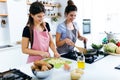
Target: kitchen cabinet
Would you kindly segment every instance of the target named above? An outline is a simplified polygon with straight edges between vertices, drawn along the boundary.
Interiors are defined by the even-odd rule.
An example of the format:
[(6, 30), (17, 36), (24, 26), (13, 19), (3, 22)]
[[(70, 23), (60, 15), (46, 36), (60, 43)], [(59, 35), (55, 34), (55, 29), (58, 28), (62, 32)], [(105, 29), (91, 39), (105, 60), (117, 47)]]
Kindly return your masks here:
[(22, 53), (21, 48), (21, 46), (19, 45), (17, 46), (12, 47), (4, 49), (1, 50), (0, 48), (0, 65), (1, 63), (0, 69), (10, 69), (14, 68), (18, 66), (25, 65), (27, 60), (27, 57), (28, 55)]

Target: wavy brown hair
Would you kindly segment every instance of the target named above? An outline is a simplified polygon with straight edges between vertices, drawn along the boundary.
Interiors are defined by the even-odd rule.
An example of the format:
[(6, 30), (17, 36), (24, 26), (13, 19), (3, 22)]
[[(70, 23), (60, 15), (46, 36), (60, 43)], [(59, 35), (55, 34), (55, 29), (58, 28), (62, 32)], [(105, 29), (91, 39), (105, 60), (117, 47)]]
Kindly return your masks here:
[[(31, 18), (31, 14), (34, 15), (35, 15), (42, 12), (45, 13), (45, 8), (43, 4), (37, 1), (35, 2), (33, 2), (30, 7), (29, 10), (29, 16), (28, 21), (26, 25), (29, 27), (30, 33), (30, 42), (33, 43), (33, 30), (34, 22), (32, 16)], [(44, 26), (44, 22), (43, 24), (40, 25)]]

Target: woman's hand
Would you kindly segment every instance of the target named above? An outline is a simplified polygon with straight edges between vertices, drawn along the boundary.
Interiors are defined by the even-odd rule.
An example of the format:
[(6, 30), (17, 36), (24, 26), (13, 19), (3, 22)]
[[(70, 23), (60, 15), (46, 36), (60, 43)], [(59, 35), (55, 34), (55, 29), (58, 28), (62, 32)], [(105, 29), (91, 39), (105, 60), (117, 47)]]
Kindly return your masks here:
[(73, 41), (68, 38), (67, 38), (65, 39), (64, 39), (66, 44), (73, 46), (75, 45)]
[(87, 54), (87, 50), (86, 49), (81, 47), (75, 46), (79, 51), (80, 52), (85, 54), (86, 52)]
[(61, 55), (57, 52), (55, 52), (54, 55), (54, 57), (59, 58), (60, 56)]
[(51, 55), (47, 52), (42, 53), (44, 54), (39, 54), (44, 58), (49, 58), (50, 56)]
[(82, 36), (81, 35), (80, 40), (81, 40), (85, 42), (87, 42), (87, 38), (86, 38)]

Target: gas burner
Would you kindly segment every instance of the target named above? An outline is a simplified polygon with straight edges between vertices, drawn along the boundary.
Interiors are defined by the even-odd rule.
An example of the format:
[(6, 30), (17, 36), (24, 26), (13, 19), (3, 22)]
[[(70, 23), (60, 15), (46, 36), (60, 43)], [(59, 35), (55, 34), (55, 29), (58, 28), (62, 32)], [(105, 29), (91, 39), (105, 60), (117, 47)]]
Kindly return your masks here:
[[(84, 53), (85, 58), (85, 62), (91, 64), (107, 56), (108, 55), (110, 55), (108, 53), (101, 51), (96, 51), (91, 49), (92, 51), (92, 52), (85, 54)], [(77, 56), (81, 55), (81, 53), (77, 52), (73, 52), (66, 54), (62, 54), (61, 57), (68, 58), (68, 59), (77, 60)], [(76, 54), (77, 54), (77, 55), (76, 56)]]
[(19, 70), (15, 69), (13, 69), (0, 73), (0, 80), (32, 80), (32, 77), (31, 77), (24, 73)]
[(85, 62), (90, 64), (95, 62), (107, 56), (108, 55), (110, 54), (107, 53), (102, 51), (98, 51), (94, 54), (89, 56), (85, 55)]

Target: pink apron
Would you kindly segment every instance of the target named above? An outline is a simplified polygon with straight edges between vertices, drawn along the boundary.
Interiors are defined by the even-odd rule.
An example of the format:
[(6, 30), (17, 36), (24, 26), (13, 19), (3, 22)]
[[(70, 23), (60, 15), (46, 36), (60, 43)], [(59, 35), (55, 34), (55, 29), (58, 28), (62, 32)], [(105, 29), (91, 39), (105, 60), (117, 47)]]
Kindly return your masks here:
[[(47, 29), (45, 29), (47, 30), (42, 32), (36, 29), (34, 29), (33, 33), (34, 31), (34, 36), (33, 40), (34, 38), (33, 43), (32, 49), (34, 50), (38, 50), (46, 52), (48, 52), (49, 48), (49, 42), (50, 40), (49, 35)], [(42, 56), (37, 56), (29, 55), (27, 63), (34, 62), (35, 60), (39, 60), (43, 59)]]

